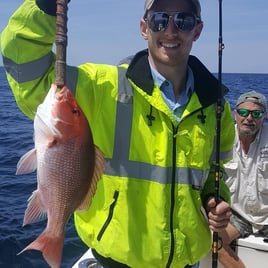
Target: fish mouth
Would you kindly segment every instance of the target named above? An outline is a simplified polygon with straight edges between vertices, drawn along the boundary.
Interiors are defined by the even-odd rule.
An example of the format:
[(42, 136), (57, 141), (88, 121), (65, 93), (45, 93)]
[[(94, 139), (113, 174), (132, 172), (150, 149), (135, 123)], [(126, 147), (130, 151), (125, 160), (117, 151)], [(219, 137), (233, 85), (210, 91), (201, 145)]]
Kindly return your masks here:
[(61, 89), (55, 88), (55, 99), (58, 101), (68, 101), (70, 98), (70, 92), (66, 86), (62, 87)]

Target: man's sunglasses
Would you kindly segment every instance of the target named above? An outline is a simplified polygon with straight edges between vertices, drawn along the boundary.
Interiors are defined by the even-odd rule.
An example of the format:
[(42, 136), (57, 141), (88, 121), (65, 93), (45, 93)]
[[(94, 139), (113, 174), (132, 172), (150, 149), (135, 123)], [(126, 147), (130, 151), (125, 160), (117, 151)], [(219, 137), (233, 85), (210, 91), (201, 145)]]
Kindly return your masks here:
[(255, 118), (261, 118), (264, 114), (265, 112), (261, 110), (254, 110), (240, 109), (236, 109), (237, 113), (242, 117), (248, 117), (248, 116), (250, 113), (252, 117)]
[(172, 15), (162, 12), (157, 12), (149, 15), (148, 18), (145, 18), (148, 22), (149, 27), (152, 31), (157, 32), (164, 31), (167, 29), (170, 19), (173, 18), (173, 21), (177, 29), (178, 30), (184, 32), (188, 32), (192, 31), (195, 26), (202, 21), (199, 18), (192, 14), (188, 13), (175, 13)]

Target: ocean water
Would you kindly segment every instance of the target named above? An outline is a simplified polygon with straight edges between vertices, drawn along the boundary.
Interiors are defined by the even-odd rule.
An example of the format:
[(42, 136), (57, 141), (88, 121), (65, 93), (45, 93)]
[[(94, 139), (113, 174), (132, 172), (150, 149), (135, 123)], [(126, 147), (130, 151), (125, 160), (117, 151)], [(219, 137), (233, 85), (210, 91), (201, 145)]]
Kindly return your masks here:
[[(33, 147), (33, 122), (20, 112), (17, 106), (7, 83), (3, 68), (0, 66), (0, 268), (25, 268), (48, 267), (40, 252), (36, 251), (27, 251), (19, 255), (17, 255), (22, 249), (36, 238), (46, 226), (46, 221), (32, 224), (22, 227), (23, 216), (27, 205), (27, 200), (31, 194), (36, 188), (36, 173), (19, 176), (15, 175), (17, 162), (22, 155)], [(253, 89), (262, 93), (268, 97), (268, 74), (223, 74), (222, 79), (224, 84), (229, 87), (230, 91), (226, 96), (233, 108), (239, 95), (244, 92)], [(80, 256), (85, 252), (87, 248), (81, 241), (77, 235), (71, 218), (67, 225), (66, 230), (65, 242), (62, 261), (62, 268), (70, 268)]]

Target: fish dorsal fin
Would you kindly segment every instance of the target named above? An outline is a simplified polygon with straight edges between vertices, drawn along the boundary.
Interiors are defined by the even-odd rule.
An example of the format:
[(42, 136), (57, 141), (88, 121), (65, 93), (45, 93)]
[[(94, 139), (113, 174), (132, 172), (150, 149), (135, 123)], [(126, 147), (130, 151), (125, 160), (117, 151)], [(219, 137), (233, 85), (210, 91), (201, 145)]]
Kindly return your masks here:
[(16, 175), (19, 175), (31, 173), (35, 171), (37, 167), (37, 159), (36, 150), (37, 149), (33, 148), (22, 156), (19, 161), (17, 165)]
[(96, 190), (98, 181), (101, 177), (102, 173), (104, 172), (105, 166), (104, 162), (105, 162), (103, 153), (96, 145), (95, 147), (95, 165), (93, 174), (90, 185), (89, 190), (86, 196), (81, 204), (76, 210), (82, 211), (87, 210), (90, 205), (91, 202)]

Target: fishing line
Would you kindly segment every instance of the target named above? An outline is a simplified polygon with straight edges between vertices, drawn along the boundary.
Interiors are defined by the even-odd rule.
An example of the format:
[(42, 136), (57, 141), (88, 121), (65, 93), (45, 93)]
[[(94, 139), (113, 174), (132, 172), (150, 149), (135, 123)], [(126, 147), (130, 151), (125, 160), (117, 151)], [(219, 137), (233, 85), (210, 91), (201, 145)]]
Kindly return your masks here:
[[(221, 124), (221, 119), (223, 107), (222, 98), (222, 52), (224, 48), (223, 40), (222, 35), (222, 0), (219, 0), (219, 28), (218, 51), (218, 87), (217, 94), (216, 117), (216, 155), (215, 178), (215, 200), (217, 205), (220, 201), (220, 182), (219, 184), (220, 178), (220, 146)], [(218, 259), (219, 241), (219, 237), (218, 232), (213, 232), (212, 255), (212, 268), (218, 268)]]

